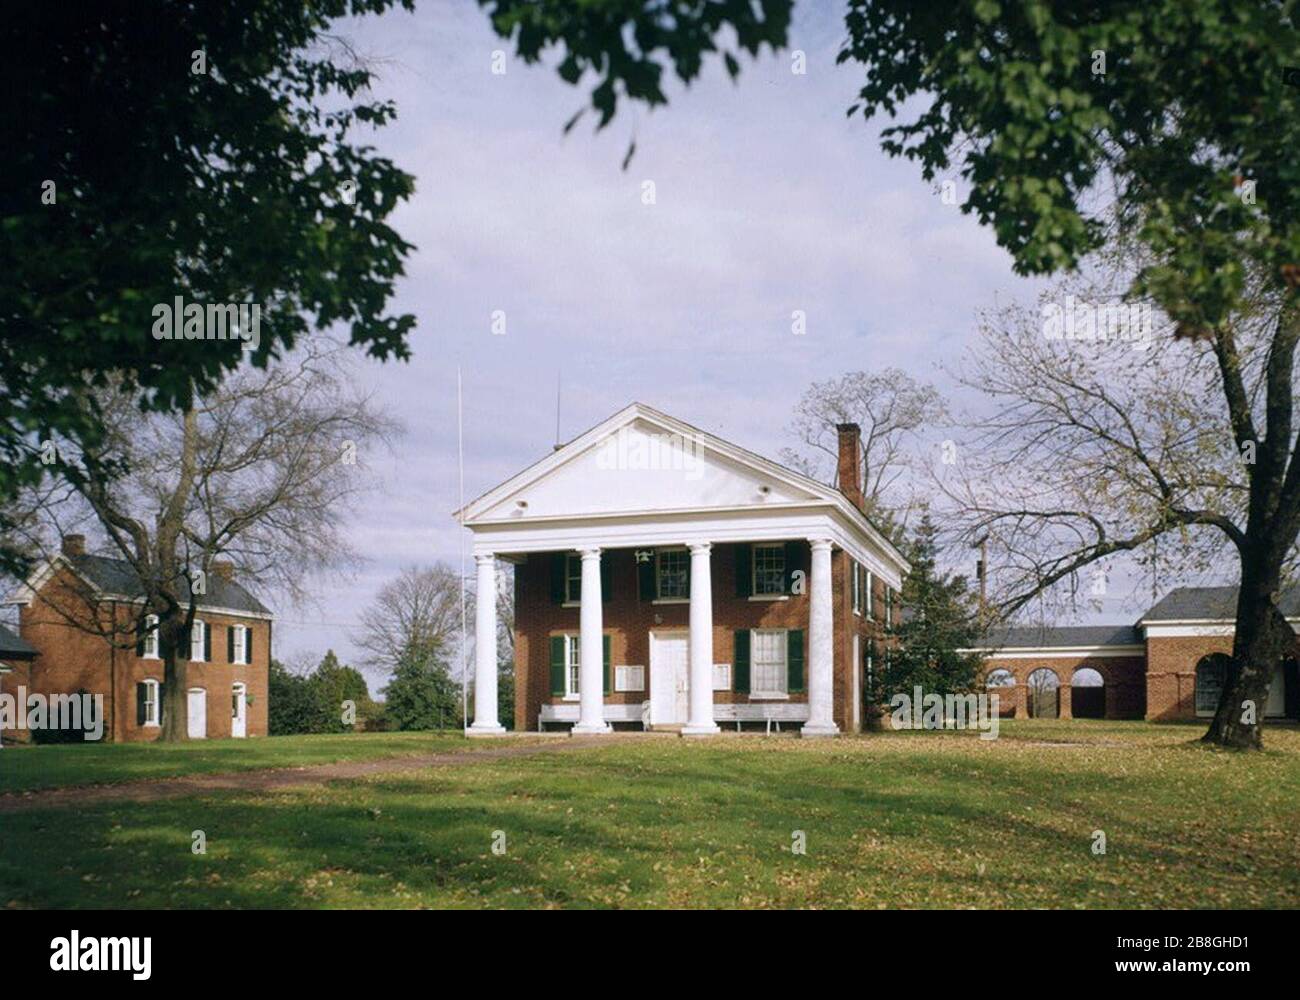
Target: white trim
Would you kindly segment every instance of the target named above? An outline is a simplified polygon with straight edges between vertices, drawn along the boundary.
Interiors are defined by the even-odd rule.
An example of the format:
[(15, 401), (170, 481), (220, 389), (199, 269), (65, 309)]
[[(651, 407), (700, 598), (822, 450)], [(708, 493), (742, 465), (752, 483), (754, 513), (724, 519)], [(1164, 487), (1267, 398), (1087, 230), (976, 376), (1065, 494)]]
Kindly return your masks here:
[(1089, 646), (1069, 647), (1065, 646), (1043, 647), (1006, 647), (1002, 648), (982, 647), (956, 650), (958, 654), (977, 653), (985, 654), (987, 659), (1052, 659), (1114, 657), (1141, 657), (1146, 655), (1146, 645), (1127, 645), (1123, 646)]
[(1202, 623), (1203, 624), (1177, 623), (1141, 624), (1144, 630), (1146, 638), (1208, 637), (1221, 636), (1232, 636), (1235, 632), (1235, 622), (1218, 624)]
[(473, 528), (473, 554), (551, 552), (593, 547), (638, 549), (706, 542), (715, 544), (779, 542), (824, 537), (868, 566), (877, 577), (899, 588), (906, 564), (890, 568), (878, 553), (871, 551), (842, 515), (825, 503), (800, 507), (756, 509), (751, 508), (693, 512), (653, 511), (483, 523)]

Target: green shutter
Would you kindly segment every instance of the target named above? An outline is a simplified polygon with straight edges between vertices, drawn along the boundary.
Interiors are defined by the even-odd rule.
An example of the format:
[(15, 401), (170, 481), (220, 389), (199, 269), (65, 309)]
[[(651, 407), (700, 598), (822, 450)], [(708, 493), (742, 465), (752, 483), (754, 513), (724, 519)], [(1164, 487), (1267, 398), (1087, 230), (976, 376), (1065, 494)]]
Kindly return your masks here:
[(165, 719), (167, 686), (165, 682), (159, 682), (157, 695), (158, 699), (158, 721), (161, 726)]
[(805, 690), (804, 677), (804, 629), (790, 629), (787, 634), (788, 693), (800, 693)]
[(610, 695), (612, 688), (611, 659), (611, 637), (607, 635), (602, 636), (603, 656), (604, 695)]
[(551, 694), (555, 696), (563, 696), (565, 692), (565, 673), (567, 666), (565, 651), (566, 645), (564, 635), (550, 637), (550, 686)]
[(231, 625), (227, 627), (227, 662), (233, 664), (236, 660), (235, 637), (237, 626)]
[(798, 541), (787, 541), (784, 546), (784, 593), (793, 594), (794, 578), (794, 573), (802, 569), (805, 573), (805, 593), (807, 584), (806, 569), (803, 565), (804, 553), (807, 549), (806, 543)]
[(750, 632), (746, 630), (736, 630), (734, 634), (733, 665), (733, 686), (735, 691), (739, 693), (750, 693)]
[(641, 601), (653, 601), (657, 596), (656, 580), (655, 576), (656, 570), (655, 552), (650, 550), (649, 559), (645, 562), (637, 562), (638, 591), (639, 597)]
[(137, 726), (143, 726), (146, 720), (146, 685), (142, 682), (136, 684), (137, 722)]
[(565, 603), (565, 577), (567, 553), (550, 553), (550, 594), (552, 603), (557, 604)]
[(253, 631), (251, 626), (246, 626), (244, 635), (245, 643), (245, 659), (250, 666), (254, 661), (253, 654)]
[(611, 598), (611, 588), (612, 576), (611, 561), (612, 553), (605, 551), (602, 555), (600, 563), (600, 576), (601, 584), (602, 602), (608, 602)]
[(749, 597), (752, 593), (752, 546), (746, 543), (742, 543), (735, 546), (735, 561), (736, 593), (738, 597)]
[(137, 624), (136, 632), (137, 636), (136, 647), (136, 657), (143, 657), (145, 650), (145, 638), (147, 626), (147, 619), (142, 618)]
[(210, 623), (204, 622), (203, 653), (203, 658), (204, 662), (211, 662), (212, 658), (211, 653), (211, 627)]

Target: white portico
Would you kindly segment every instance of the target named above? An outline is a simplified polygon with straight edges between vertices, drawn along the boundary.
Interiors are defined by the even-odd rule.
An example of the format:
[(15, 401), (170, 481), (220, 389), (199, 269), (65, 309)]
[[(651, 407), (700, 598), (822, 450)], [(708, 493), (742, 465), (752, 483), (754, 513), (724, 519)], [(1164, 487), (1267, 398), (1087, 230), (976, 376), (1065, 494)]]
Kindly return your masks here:
[[(475, 623), (475, 709), (471, 735), (503, 732), (497, 713), (496, 575), (499, 567), (554, 559), (562, 590), (549, 605), (536, 586), (517, 596), (517, 645), (553, 645), (551, 699), (535, 664), (520, 660), (515, 697), (544, 702), (542, 716), (571, 720), (574, 735), (611, 732), (611, 723), (646, 722), (653, 706), (672, 705), (674, 696), (649, 678), (669, 657), (686, 656), (681, 734), (694, 737), (718, 733), (719, 721), (775, 717), (800, 723), (806, 737), (838, 733), (835, 676), (836, 648), (850, 648), (846, 633), (837, 644), (837, 628), (851, 626), (836, 609), (836, 565), (853, 568), (897, 590), (907, 565), (845, 494), (641, 404), (634, 403), (466, 506), (458, 515), (472, 534), (478, 584)], [(798, 632), (786, 670), (799, 679), (784, 692), (760, 693), (760, 676), (773, 667), (762, 658), (776, 631)], [(809, 556), (806, 565), (773, 565), (766, 558), (742, 564), (738, 550), (769, 553), (774, 560), (793, 543)], [(751, 619), (756, 627), (751, 690), (749, 639), (732, 647), (731, 634)], [(660, 575), (658, 587), (648, 594), (635, 578), (649, 561)], [(641, 676), (640, 689), (623, 683)], [(611, 681), (611, 669), (618, 670), (618, 690)], [(519, 714), (531, 724), (532, 708)]]

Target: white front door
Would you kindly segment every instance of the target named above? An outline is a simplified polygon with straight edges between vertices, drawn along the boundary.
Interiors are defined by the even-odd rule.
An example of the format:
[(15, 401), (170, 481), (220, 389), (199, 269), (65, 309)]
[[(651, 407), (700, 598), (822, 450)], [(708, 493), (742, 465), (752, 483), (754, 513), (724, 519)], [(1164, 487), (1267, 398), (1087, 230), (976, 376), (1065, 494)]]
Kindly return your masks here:
[(650, 633), (650, 675), (651, 725), (684, 725), (688, 720), (689, 688), (688, 683), (689, 641), (688, 634), (680, 632)]
[(246, 738), (246, 686), (242, 683), (235, 683), (232, 687), (232, 712), (231, 735), (235, 738)]
[(206, 738), (206, 690), (201, 688), (192, 688), (188, 690), (187, 719), (187, 734), (190, 739), (201, 739)]

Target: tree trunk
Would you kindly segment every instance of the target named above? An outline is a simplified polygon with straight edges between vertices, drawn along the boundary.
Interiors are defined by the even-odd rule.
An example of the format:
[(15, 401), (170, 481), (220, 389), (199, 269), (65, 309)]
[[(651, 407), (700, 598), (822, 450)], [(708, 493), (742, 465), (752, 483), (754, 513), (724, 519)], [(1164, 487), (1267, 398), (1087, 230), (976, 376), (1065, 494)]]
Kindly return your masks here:
[(1232, 749), (1260, 749), (1262, 744), (1263, 715), (1275, 666), (1290, 649), (1294, 640), (1294, 632), (1276, 604), (1280, 581), (1280, 569), (1251, 572), (1243, 560), (1242, 584), (1239, 591), (1232, 659), (1233, 665), (1214, 717), (1202, 741)]
[(159, 626), (159, 651), (164, 661), (164, 689), (162, 723), (159, 738), (161, 742), (180, 742), (188, 739), (188, 712), (187, 675), (188, 659), (178, 656), (178, 649), (182, 648), (177, 636), (177, 629), (174, 623), (168, 623), (170, 627)]

